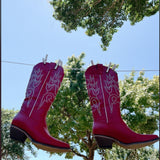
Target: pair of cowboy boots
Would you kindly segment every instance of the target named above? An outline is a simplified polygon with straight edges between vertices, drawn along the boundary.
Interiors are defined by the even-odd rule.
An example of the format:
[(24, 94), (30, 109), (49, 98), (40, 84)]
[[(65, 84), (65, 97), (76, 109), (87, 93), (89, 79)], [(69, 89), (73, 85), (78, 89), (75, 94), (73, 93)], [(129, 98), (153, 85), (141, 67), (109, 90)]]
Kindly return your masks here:
[[(64, 75), (63, 67), (55, 65), (57, 63), (39, 63), (33, 68), (26, 92), (26, 96), (23, 103), (20, 111), (14, 118), (11, 125), (10, 132), (10, 137), (23, 143), (28, 137), (34, 145), (41, 149), (52, 152), (67, 152), (71, 151), (70, 145), (51, 136), (48, 131), (46, 120), (47, 113), (56, 96)], [(118, 77), (116, 72), (108, 67), (106, 67), (101, 64), (96, 64), (98, 65), (93, 65), (86, 70), (85, 74), (88, 92), (92, 109), (93, 116), (94, 120), (93, 127), (93, 133), (96, 140), (100, 148), (112, 148), (112, 144), (115, 143), (125, 148), (132, 149), (140, 148), (155, 143), (159, 138), (155, 135), (144, 135), (138, 134), (132, 131), (124, 122), (121, 117), (120, 110), (120, 100), (118, 82)]]

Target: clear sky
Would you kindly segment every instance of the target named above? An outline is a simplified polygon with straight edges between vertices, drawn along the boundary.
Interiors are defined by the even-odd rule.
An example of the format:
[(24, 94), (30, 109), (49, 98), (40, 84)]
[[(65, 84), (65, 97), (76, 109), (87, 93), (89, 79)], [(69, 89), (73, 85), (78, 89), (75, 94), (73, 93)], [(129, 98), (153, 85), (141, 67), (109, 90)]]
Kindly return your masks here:
[[(12, 1), (8, 0), (3, 0), (2, 5), (2, 61), (9, 61), (30, 64), (36, 64), (42, 61), (43, 57), (48, 53), (48, 62), (53, 62), (61, 59), (64, 65), (66, 64), (68, 57), (74, 55), (79, 56), (83, 51), (86, 55), (84, 59), (85, 65), (85, 70), (90, 64), (91, 59), (96, 63), (101, 63), (103, 64), (111, 62), (119, 65), (118, 70), (133, 70), (131, 69), (139, 70), (143, 69), (147, 70), (159, 70), (159, 14), (146, 18), (132, 27), (129, 22), (126, 22), (113, 37), (113, 39), (107, 51), (103, 52), (99, 44), (101, 44), (100, 37), (96, 36), (89, 37), (85, 34), (85, 30), (79, 28), (78, 30), (71, 33), (67, 33), (61, 28), (61, 24), (52, 17), (53, 9), (47, 0), (38, 1), (40, 0), (16, 0)], [(2, 62), (2, 108), (19, 110), (23, 101), (25, 94), (25, 92), (33, 66), (6, 63)], [(61, 160), (65, 158), (56, 156), (49, 157), (44, 151), (38, 151), (38, 155), (37, 158), (30, 158), (30, 160), (47, 160), (52, 159)], [(145, 76), (149, 78), (159, 74), (158, 71), (146, 72)], [(128, 75), (128, 72), (118, 72), (119, 79), (123, 79), (124, 75)], [(95, 160), (99, 159), (96, 155)], [(74, 160), (78, 160), (77, 156)]]

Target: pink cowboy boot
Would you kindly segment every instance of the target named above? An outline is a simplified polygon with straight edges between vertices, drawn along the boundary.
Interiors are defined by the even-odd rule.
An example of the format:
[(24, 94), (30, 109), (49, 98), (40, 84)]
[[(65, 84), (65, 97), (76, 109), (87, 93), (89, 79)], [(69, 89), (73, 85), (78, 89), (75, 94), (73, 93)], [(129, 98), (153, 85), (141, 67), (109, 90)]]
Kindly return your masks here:
[(41, 149), (52, 152), (66, 152), (70, 151), (70, 146), (66, 143), (61, 141), (54, 138), (49, 134), (46, 122), (46, 119), (47, 113), (51, 105), (54, 100), (59, 88), (63, 78), (64, 74), (63, 68), (59, 65), (57, 68), (56, 63), (40, 63), (36, 65), (35, 65), (32, 72), (26, 92), (26, 96), (22, 105), (21, 109), (17, 115), (14, 118), (11, 125), (10, 132), (10, 137), (21, 142), (23, 142), (28, 138), (31, 140), (34, 145)]
[[(112, 148), (112, 144), (115, 143), (125, 148), (130, 149), (135, 149), (147, 146), (152, 144), (158, 141), (159, 139), (157, 135), (146, 135), (138, 134), (131, 130), (125, 123), (122, 119), (121, 117), (120, 110), (120, 99), (117, 73), (113, 70), (106, 67), (101, 64), (97, 64), (90, 67), (89, 67), (85, 73), (86, 80), (88, 92), (92, 109), (93, 116), (94, 120), (93, 127), (93, 133), (98, 144), (100, 148)], [(109, 70), (110, 71), (106, 72), (108, 68)]]

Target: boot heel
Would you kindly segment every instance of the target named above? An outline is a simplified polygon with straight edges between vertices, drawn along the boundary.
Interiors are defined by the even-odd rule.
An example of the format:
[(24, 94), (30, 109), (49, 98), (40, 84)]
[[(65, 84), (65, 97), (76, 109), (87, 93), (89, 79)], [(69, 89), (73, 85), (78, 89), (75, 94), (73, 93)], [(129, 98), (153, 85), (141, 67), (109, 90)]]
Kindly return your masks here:
[(110, 139), (107, 137), (103, 136), (99, 136), (95, 135), (95, 138), (97, 143), (100, 148), (105, 149), (112, 149), (112, 145), (114, 141)]
[(27, 138), (27, 137), (21, 130), (16, 127), (16, 128), (13, 126), (11, 126), (10, 129), (10, 138), (18, 141), (24, 143)]

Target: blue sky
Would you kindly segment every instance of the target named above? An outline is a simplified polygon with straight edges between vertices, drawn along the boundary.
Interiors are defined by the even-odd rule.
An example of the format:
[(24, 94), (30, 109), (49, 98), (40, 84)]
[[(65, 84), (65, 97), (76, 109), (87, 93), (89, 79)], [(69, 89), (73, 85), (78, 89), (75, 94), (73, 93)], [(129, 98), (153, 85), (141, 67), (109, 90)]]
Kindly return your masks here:
[[(68, 57), (73, 55), (78, 56), (84, 51), (86, 55), (84, 59), (85, 65), (85, 70), (90, 64), (91, 59), (96, 63), (101, 63), (103, 64), (111, 62), (119, 65), (119, 70), (139, 70), (143, 69), (147, 70), (159, 70), (159, 17), (158, 13), (151, 17), (144, 18), (144, 20), (131, 27), (130, 22), (126, 22), (113, 37), (112, 41), (106, 52), (102, 51), (100, 46), (101, 42), (99, 37), (97, 35), (90, 37), (86, 36), (85, 30), (79, 28), (78, 30), (71, 33), (67, 33), (61, 28), (61, 24), (52, 17), (53, 9), (47, 0), (40, 1), (36, 0), (22, 0), (24, 1), (16, 0), (12, 1), (6, 0), (2, 2), (2, 61), (10, 61), (31, 64), (36, 64), (42, 61), (43, 57), (48, 53), (48, 62), (53, 62), (61, 59), (64, 65), (66, 64)], [(31, 72), (33, 67), (31, 66), (6, 63), (2, 62), (2, 106), (3, 108), (19, 110), (23, 101), (25, 94), (25, 92)], [(45, 158), (45, 160), (52, 159), (58, 160), (63, 158), (58, 156), (49, 158), (48, 154), (43, 151), (39, 151), (36, 159), (40, 160)], [(151, 79), (154, 75), (158, 75), (158, 71), (146, 72), (145, 76)], [(128, 75), (128, 72), (118, 72), (119, 79), (123, 79), (124, 75)], [(33, 157), (31, 160), (35, 160)], [(77, 156), (75, 159), (78, 160)]]

